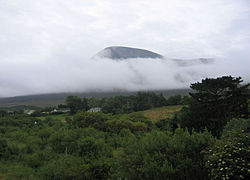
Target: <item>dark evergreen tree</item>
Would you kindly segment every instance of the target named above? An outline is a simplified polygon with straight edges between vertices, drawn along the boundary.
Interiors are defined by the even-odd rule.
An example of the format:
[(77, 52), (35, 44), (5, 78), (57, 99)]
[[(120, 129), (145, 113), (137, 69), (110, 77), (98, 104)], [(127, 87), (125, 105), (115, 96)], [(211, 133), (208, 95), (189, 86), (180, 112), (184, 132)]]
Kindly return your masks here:
[(215, 79), (211, 78), (204, 79), (200, 82), (195, 83), (190, 86), (195, 92), (190, 94), (191, 100), (188, 107), (184, 108), (182, 114), (181, 125), (190, 129), (191, 130), (193, 128), (198, 131), (203, 130), (206, 128), (211, 131), (214, 136), (219, 136), (223, 128), (227, 121), (233, 117), (248, 117), (248, 103), (247, 101), (249, 96), (248, 92), (248, 88), (249, 84), (245, 85), (241, 85), (242, 81), (241, 77), (236, 78), (229, 76), (224, 76)]

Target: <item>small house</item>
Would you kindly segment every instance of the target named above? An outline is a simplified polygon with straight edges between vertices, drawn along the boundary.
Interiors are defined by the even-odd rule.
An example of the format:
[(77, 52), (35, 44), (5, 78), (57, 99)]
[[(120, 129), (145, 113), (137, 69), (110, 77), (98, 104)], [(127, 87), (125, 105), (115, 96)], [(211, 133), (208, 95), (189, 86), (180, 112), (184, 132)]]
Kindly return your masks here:
[(95, 107), (90, 109), (86, 112), (100, 112), (101, 110), (101, 108), (97, 107)]

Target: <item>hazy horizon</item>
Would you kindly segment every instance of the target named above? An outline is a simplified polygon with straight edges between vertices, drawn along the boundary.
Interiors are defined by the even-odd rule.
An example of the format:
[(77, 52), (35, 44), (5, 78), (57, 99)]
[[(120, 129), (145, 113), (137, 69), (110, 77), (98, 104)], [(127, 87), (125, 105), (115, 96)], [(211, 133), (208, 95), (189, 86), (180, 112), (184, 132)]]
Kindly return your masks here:
[[(160, 89), (188, 88), (190, 84), (206, 77), (216, 77), (226, 75), (241, 76), (245, 82), (250, 82), (250, 2), (246, 0), (212, 0), (208, 1), (196, 0), (187, 1), (183, 0), (172, 1), (168, 0), (160, 0), (156, 2), (152, 0), (131, 0), (125, 1), (105, 0), (101, 1), (95, 0), (87, 0), (83, 1), (77, 0), (70, 1), (62, 0), (48, 1), (50, 0), (38, 1), (26, 0), (22, 1), (0, 0), (0, 97), (34, 94), (65, 92), (81, 92), (95, 90), (101, 90), (106, 91), (114, 89), (122, 89), (130, 91)], [(90, 59), (96, 53), (109, 46), (124, 46), (150, 50), (166, 57), (166, 59), (128, 59), (124, 61), (115, 61), (108, 59)], [(204, 65), (200, 64), (192, 66), (180, 67), (170, 60), (174, 58), (181, 59), (213, 58), (215, 63)]]

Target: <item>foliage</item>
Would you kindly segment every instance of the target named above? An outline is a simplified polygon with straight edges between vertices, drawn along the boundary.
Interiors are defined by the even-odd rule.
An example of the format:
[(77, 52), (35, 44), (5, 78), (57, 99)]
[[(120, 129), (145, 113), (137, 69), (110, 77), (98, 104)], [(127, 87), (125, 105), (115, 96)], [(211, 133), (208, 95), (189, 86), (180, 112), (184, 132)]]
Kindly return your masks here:
[[(1, 112), (0, 119), (0, 178), (9, 179), (178, 179), (222, 179), (227, 177), (232, 179), (249, 178), (249, 133), (249, 120), (238, 116), (244, 115), (243, 109), (237, 107), (239, 102), (246, 96), (239, 93), (233, 98), (235, 102), (230, 98), (234, 96), (223, 96), (217, 104), (207, 101), (208, 94), (201, 96), (208, 103), (201, 103), (195, 99), (195, 95), (190, 98), (177, 96), (166, 100), (161, 94), (143, 93), (129, 96), (121, 96), (99, 99), (94, 98), (86, 99), (75, 97), (71, 99), (73, 103), (71, 115), (65, 114), (34, 117), (19, 113), (7, 113)], [(228, 122), (223, 128), (223, 136), (219, 140), (208, 132), (214, 132), (219, 124), (216, 120), (213, 125), (212, 118)], [(231, 109), (223, 119), (215, 109), (208, 106), (224, 107), (225, 101), (227, 106), (225, 110)], [(166, 104), (187, 103), (185, 112), (179, 114), (178, 112), (182, 106), (165, 106)], [(101, 107), (106, 112), (86, 112), (87, 107)], [(218, 96), (231, 92), (229, 87)], [(237, 116), (230, 121), (226, 118)], [(233, 92), (238, 92), (239, 85)], [(145, 111), (138, 110), (153, 108)], [(208, 118), (201, 116), (208, 114)], [(200, 92), (206, 92), (206, 88)], [(211, 112), (218, 114), (213, 116)], [(188, 130), (182, 127), (188, 127)], [(193, 128), (197, 131), (191, 130)]]
[(109, 132), (114, 132), (118, 133), (123, 129), (129, 129), (130, 131), (136, 133), (134, 132), (143, 131), (143, 132), (150, 131), (152, 128), (152, 122), (147, 118), (139, 114), (131, 114), (127, 115), (119, 115), (113, 116), (113, 118), (105, 122), (105, 125), (104, 125), (106, 129), (105, 130)]
[(243, 130), (245, 132), (249, 133), (250, 131), (250, 118), (246, 119), (242, 118), (234, 118), (232, 119), (227, 123), (223, 129), (222, 136), (225, 137), (230, 136), (231, 132), (235, 130)]
[(8, 150), (8, 146), (6, 140), (0, 137), (0, 158), (5, 158)]
[[(113, 115), (100, 113), (79, 112), (65, 122), (52, 118), (46, 118), (36, 123), (37, 119), (33, 117), (23, 116), (18, 116), (4, 117), (0, 118), (0, 127), (5, 127), (4, 131), (0, 131), (0, 156), (1, 154), (0, 166), (3, 166), (3, 162), (9, 164), (9, 168), (4, 168), (0, 167), (0, 173), (10, 179), (30, 178), (37, 179), (114, 179), (124, 178), (128, 179), (143, 178), (147, 179), (155, 177), (160, 178), (172, 177), (172, 178), (188, 176), (193, 173), (199, 172), (205, 176), (206, 175), (202, 165), (203, 157), (200, 153), (209, 143), (209, 134), (197, 134), (190, 135), (188, 132), (181, 129), (175, 131), (175, 133), (169, 131), (156, 129), (153, 122), (140, 113)], [(142, 162), (142, 166), (137, 165)]]
[(69, 106), (71, 114), (73, 114), (80, 110), (85, 110), (85, 112), (88, 108), (87, 105), (87, 101), (84, 97), (84, 99), (82, 99), (76, 96), (68, 96), (66, 99), (66, 104), (68, 108)]
[(166, 104), (169, 105), (177, 105), (182, 104), (182, 96), (180, 95), (174, 95), (176, 96), (172, 96), (167, 99)]
[[(164, 97), (162, 93), (158, 94), (151, 92), (138, 92), (138, 93), (134, 95), (124, 96), (118, 95), (120, 96), (116, 96), (105, 98), (100, 99), (92, 97), (90, 98), (82, 98), (75, 96), (68, 96), (66, 99), (66, 106), (69, 107), (71, 111), (71, 114), (75, 114), (79, 111), (84, 111), (89, 110), (89, 109), (98, 107), (105, 113), (119, 114), (123, 114), (146, 110), (149, 109), (158, 107), (162, 107), (168, 105), (178, 105), (185, 104), (191, 99), (187, 96), (183, 96), (179, 95), (171, 96), (167, 99)], [(58, 107), (65, 107), (65, 105), (60, 104)], [(54, 110), (52, 108), (50, 111)]]
[(99, 127), (100, 129), (103, 128), (103, 122), (107, 120), (109, 116), (101, 112), (78, 112), (73, 118), (72, 123), (74, 127), (82, 128), (86, 127), (91, 126), (98, 128)]
[(130, 142), (127, 147), (117, 153), (115, 157), (116, 161), (114, 172), (115, 176), (119, 177), (123, 177), (125, 179), (194, 179), (206, 179), (206, 169), (204, 168), (204, 164), (202, 150), (210, 144), (212, 136), (208, 132), (202, 133), (195, 133), (191, 135), (186, 131), (180, 129), (180, 128), (176, 130), (175, 134), (171, 134), (168, 132), (162, 132), (154, 131), (148, 134), (141, 139), (135, 140)]
[(55, 159), (51, 160), (46, 166), (42, 167), (41, 172), (40, 170), (40, 175), (46, 179), (50, 180), (51, 179), (58, 179), (62, 180), (75, 179), (79, 179), (79, 180), (84, 178), (84, 174), (82, 174), (82, 172), (81, 168), (82, 162), (80, 158), (75, 156), (67, 155), (60, 155)]
[(215, 145), (213, 145), (207, 153), (207, 159), (206, 166), (210, 171), (210, 175), (211, 179), (250, 179), (249, 169), (250, 171), (250, 163), (249, 165), (250, 159), (250, 132), (247, 133), (242, 130), (236, 130), (231, 132), (230, 136), (217, 141)]
[(181, 125), (190, 129), (194, 128), (197, 132), (203, 130), (206, 128), (215, 136), (220, 136), (222, 129), (226, 125), (227, 121), (233, 117), (247, 117), (248, 113), (248, 106), (247, 101), (249, 96), (247, 88), (248, 88), (248, 85), (241, 86), (242, 79), (240, 77), (236, 78), (229, 76), (225, 76), (214, 79), (210, 79), (208, 78), (204, 79), (200, 82), (195, 83), (190, 86), (195, 92), (190, 94), (192, 100), (187, 107), (183, 108), (182, 114)]

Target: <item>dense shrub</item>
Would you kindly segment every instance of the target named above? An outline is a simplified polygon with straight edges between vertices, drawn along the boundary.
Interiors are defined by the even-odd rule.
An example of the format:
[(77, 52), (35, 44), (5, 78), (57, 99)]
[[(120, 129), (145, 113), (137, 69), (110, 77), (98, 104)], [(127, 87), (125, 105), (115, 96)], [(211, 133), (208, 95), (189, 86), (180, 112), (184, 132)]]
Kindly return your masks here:
[(250, 172), (249, 174), (250, 167), (250, 132), (246, 133), (242, 130), (231, 131), (231, 134), (227, 137), (217, 141), (216, 144), (211, 147), (207, 153), (207, 159), (206, 166), (210, 171), (210, 175), (211, 179), (250, 179)]
[(228, 122), (223, 129), (222, 136), (224, 136), (225, 137), (230, 135), (232, 131), (237, 130), (243, 130), (245, 132), (250, 132), (250, 119), (238, 118), (234, 118)]
[(193, 133), (191, 136), (188, 132), (178, 128), (174, 134), (167, 132), (162, 132), (154, 131), (148, 134), (143, 138), (138, 140), (134, 139), (129, 145), (122, 150), (117, 152), (115, 157), (117, 162), (114, 167), (115, 168), (113, 173), (117, 177), (122, 177), (125, 179), (196, 179), (207, 179), (207, 172), (204, 165), (205, 161), (203, 160), (204, 156), (202, 152), (205, 148), (209, 146), (212, 141), (212, 137), (208, 132), (200, 133)]

